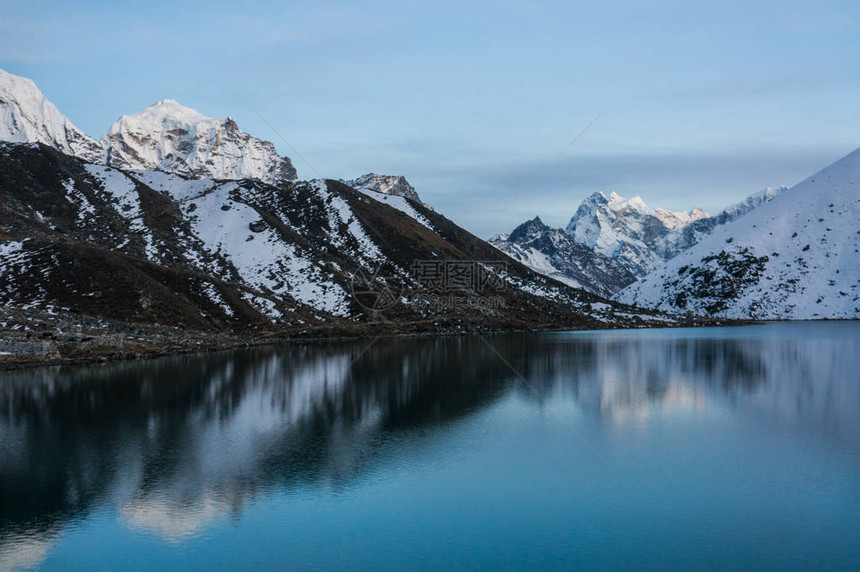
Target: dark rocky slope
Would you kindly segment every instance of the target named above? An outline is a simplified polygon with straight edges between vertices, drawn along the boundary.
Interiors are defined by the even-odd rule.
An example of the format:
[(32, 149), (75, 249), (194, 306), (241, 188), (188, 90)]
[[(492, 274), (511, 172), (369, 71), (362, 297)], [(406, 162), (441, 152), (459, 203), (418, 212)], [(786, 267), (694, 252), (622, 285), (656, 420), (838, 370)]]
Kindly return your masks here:
[[(403, 198), (397, 209), (336, 181), (295, 182), (274, 186), (257, 181), (190, 180), (160, 172), (124, 171), (85, 163), (40, 144), (0, 144), (0, 330), (3, 334), (0, 360), (14, 360), (24, 347), (45, 359), (105, 354), (104, 340), (117, 336), (116, 354), (148, 353), (153, 350), (218, 346), (291, 336), (337, 336), (433, 332), (450, 333), (524, 329), (619, 327), (624, 325), (676, 323), (662, 315), (638, 311), (540, 276), (425, 206)], [(474, 284), (450, 279), (440, 291), (417, 271), (421, 264), (457, 265), (474, 273)], [(377, 310), (369, 309), (367, 293), (383, 301)], [(496, 287), (481, 289), (477, 284), (484, 279)], [(357, 283), (362, 296), (353, 295)]]

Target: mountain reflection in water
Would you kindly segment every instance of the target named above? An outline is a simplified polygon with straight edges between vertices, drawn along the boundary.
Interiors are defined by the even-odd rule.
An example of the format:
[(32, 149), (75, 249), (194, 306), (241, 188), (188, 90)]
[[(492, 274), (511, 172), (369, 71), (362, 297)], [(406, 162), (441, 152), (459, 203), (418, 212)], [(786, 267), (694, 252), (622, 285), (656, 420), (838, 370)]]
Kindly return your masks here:
[[(291, 345), (83, 367), (42, 368), (0, 374), (0, 567), (39, 562), (63, 529), (100, 511), (113, 511), (124, 527), (151, 533), (169, 543), (182, 543), (221, 519), (241, 519), (247, 505), (264, 494), (316, 489), (339, 492), (379, 473), (399, 455), (410, 454), (396, 446), (401, 435), (422, 440), (509, 397), (599, 426), (646, 422), (667, 413), (705, 411), (716, 401), (744, 415), (753, 415), (860, 454), (860, 338), (853, 324), (811, 324), (728, 329), (502, 335), (486, 337), (382, 339), (367, 348), (368, 341)], [(510, 366), (485, 344), (489, 341)]]

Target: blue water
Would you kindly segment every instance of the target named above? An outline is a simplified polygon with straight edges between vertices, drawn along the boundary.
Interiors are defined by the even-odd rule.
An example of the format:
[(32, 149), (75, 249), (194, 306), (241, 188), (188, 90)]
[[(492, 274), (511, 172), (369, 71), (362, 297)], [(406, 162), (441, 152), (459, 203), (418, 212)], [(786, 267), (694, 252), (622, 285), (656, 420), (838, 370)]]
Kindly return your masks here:
[(50, 570), (309, 569), (682, 569), (860, 569), (860, 323), (797, 323), (736, 328), (553, 333), (454, 338), (387, 339), (284, 346), (96, 366), (41, 369), (0, 374), (0, 570), (17, 566)]

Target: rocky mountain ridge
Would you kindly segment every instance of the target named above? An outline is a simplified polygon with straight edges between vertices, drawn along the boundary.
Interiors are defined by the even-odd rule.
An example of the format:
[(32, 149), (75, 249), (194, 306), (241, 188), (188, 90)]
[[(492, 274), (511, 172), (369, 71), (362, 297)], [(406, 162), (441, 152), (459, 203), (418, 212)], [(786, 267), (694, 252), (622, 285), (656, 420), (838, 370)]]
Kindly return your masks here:
[(561, 229), (554, 229), (544, 224), (538, 216), (518, 226), (508, 235), (497, 235), (490, 240), (491, 244), (511, 257), (538, 272), (574, 287), (582, 288), (604, 296), (610, 296), (628, 284), (635, 280), (635, 276), (615, 260), (596, 252), (591, 248), (576, 241)]
[[(456, 333), (496, 330), (596, 328), (679, 323), (675, 318), (656, 313), (638, 311), (538, 275), (427, 207), (402, 197), (360, 192), (334, 180), (297, 181), (276, 186), (250, 179), (235, 181), (191, 179), (159, 171), (127, 171), (87, 163), (40, 144), (0, 143), (0, 331), (12, 337), (0, 342), (0, 352), (13, 353), (17, 344), (31, 344), (30, 335), (47, 335), (49, 340), (72, 334), (77, 341), (125, 331), (135, 345), (143, 333), (220, 336), (235, 340), (256, 340), (270, 336), (316, 336), (430, 332)], [(442, 283), (444, 291), (431, 291), (416, 266), (422, 264), (447, 274), (456, 267), (456, 280)], [(485, 278), (497, 288), (485, 291), (463, 277)], [(59, 354), (73, 356), (79, 345)]]
[(396, 196), (400, 196), (423, 204), (418, 194), (412, 185), (402, 176), (381, 175), (374, 173), (369, 173), (348, 181), (344, 181), (347, 185), (357, 190), (364, 192), (369, 191), (386, 195)]

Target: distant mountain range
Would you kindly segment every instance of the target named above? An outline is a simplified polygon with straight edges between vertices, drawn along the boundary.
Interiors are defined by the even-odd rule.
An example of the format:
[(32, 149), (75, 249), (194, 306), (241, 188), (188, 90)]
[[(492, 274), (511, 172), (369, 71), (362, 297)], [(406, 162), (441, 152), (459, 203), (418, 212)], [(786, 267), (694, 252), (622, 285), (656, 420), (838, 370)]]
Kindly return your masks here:
[(649, 208), (640, 197), (624, 198), (613, 192), (608, 197), (602, 192), (596, 192), (583, 201), (564, 230), (550, 228), (537, 219), (522, 224), (509, 235), (497, 235), (489, 240), (491, 244), (537, 271), (565, 282), (606, 296), (610, 296), (652, 271), (684, 250), (691, 247), (717, 227), (728, 223), (777, 196), (785, 188), (778, 188), (757, 193), (713, 216), (696, 206), (691, 212)]

